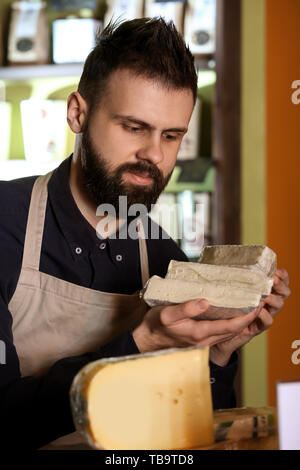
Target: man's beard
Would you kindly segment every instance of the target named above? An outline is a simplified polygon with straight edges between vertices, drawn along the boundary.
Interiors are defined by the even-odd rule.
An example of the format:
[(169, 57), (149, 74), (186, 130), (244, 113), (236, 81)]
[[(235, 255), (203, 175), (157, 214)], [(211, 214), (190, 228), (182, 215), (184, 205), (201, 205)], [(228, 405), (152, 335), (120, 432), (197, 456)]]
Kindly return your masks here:
[[(119, 196), (127, 196), (127, 212), (133, 204), (143, 204), (150, 213), (152, 203), (154, 205), (167, 184), (172, 174), (173, 170), (164, 178), (159, 169), (148, 161), (144, 160), (134, 163), (126, 163), (120, 166), (114, 171), (109, 170), (108, 166), (100, 154), (95, 151), (89, 135), (88, 125), (82, 134), (81, 152), (82, 172), (83, 184), (91, 200), (98, 206), (101, 204), (111, 204), (115, 209), (117, 215), (119, 215)], [(125, 171), (129, 171), (141, 176), (146, 175), (154, 180), (147, 186), (141, 186), (129, 183), (122, 182), (122, 176)]]

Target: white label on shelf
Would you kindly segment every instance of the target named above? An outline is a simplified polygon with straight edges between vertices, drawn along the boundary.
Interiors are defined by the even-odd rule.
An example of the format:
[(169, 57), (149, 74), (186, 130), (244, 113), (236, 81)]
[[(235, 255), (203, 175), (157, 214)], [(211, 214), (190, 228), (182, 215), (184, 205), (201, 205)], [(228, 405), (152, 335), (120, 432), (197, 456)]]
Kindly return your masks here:
[(278, 420), (279, 446), (281, 450), (300, 450), (300, 404), (299, 400), (300, 392), (300, 381), (293, 382), (281, 382), (277, 383), (277, 398)]
[(105, 14), (104, 21), (104, 26), (107, 26), (108, 22), (112, 19), (113, 20), (117, 20), (117, 19), (122, 21), (129, 20), (142, 17), (143, 9), (143, 0), (134, 0), (136, 1), (128, 0), (107, 0), (107, 10)]
[(101, 27), (102, 22), (89, 18), (76, 18), (72, 19), (55, 20), (53, 26), (53, 58), (55, 63), (80, 62), (84, 62), (95, 44), (95, 36), (97, 29)]
[(15, 38), (33, 37), (36, 35), (37, 25), (39, 15), (40, 11), (36, 9), (29, 8), (27, 9), (23, 9), (18, 12), (18, 20), (16, 25), (15, 34)]

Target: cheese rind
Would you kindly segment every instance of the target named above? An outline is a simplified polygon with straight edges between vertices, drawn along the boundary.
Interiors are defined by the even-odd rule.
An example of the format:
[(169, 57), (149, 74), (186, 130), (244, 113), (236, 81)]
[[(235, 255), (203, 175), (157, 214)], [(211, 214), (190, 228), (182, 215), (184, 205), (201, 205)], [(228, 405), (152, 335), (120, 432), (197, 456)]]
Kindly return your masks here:
[(183, 303), (195, 299), (200, 299), (204, 298), (209, 301), (210, 306), (205, 312), (194, 319), (204, 320), (205, 319), (230, 318), (244, 313), (248, 313), (258, 307), (261, 299), (261, 294), (248, 289), (237, 287), (227, 286), (226, 284), (189, 282), (175, 279), (164, 279), (157, 276), (152, 276), (146, 285), (146, 289), (144, 293), (144, 301), (151, 307), (159, 305), (169, 305)]
[(263, 245), (214, 245), (210, 246), (205, 246), (200, 255), (199, 261), (200, 263), (217, 265), (243, 267), (249, 269), (261, 271), (266, 274), (266, 276), (270, 277), (274, 275), (276, 271), (277, 259), (275, 252), (268, 247)]
[(209, 348), (190, 347), (181, 349), (172, 349), (120, 358), (106, 359), (93, 362), (83, 368), (74, 379), (70, 392), (72, 412), (75, 426), (93, 448), (121, 450), (144, 449), (186, 449), (200, 445), (208, 445), (214, 442), (212, 401), (209, 377)]
[(273, 284), (273, 279), (268, 277), (263, 273), (259, 271), (250, 270), (242, 268), (198, 263), (188, 262), (182, 262), (171, 260), (169, 264), (168, 271), (166, 275), (166, 279), (173, 279), (203, 283), (212, 282), (219, 284), (224, 284), (225, 282), (228, 286), (244, 288), (258, 292), (260, 292), (264, 296), (270, 295)]

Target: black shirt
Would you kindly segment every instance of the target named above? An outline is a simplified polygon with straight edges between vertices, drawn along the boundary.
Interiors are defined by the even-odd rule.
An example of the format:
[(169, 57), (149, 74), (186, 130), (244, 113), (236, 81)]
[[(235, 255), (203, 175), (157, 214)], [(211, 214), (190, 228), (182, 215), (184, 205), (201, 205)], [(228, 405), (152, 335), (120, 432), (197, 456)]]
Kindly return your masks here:
[[(0, 339), (5, 346), (6, 357), (5, 364), (0, 364), (0, 405), (1, 447), (12, 445), (17, 448), (35, 449), (63, 435), (74, 431), (69, 402), (69, 388), (76, 373), (88, 362), (105, 357), (114, 357), (140, 353), (130, 331), (120, 336), (95, 352), (88, 352), (84, 355), (61, 359), (53, 365), (48, 373), (40, 377), (21, 377), (18, 357), (13, 343), (12, 318), (8, 306), (16, 288), (20, 274), (28, 213), (32, 189), (36, 176), (6, 182), (0, 181)], [(48, 197), (40, 263), (40, 271), (72, 283), (99, 291), (127, 294), (131, 294), (142, 288), (138, 240), (116, 238), (104, 240), (99, 239), (94, 229), (81, 214), (74, 200), (69, 185), (71, 156), (56, 169), (49, 182), (48, 189)], [(149, 262), (149, 274), (165, 277), (170, 259), (188, 261), (187, 257), (173, 240), (163, 237), (163, 232), (160, 228), (159, 239), (146, 239)], [(214, 379), (212, 390), (214, 408), (226, 408), (235, 406), (233, 383), (237, 367), (237, 354), (234, 352), (227, 367), (219, 367), (210, 362), (211, 375)], [(155, 224), (148, 217), (147, 224)]]

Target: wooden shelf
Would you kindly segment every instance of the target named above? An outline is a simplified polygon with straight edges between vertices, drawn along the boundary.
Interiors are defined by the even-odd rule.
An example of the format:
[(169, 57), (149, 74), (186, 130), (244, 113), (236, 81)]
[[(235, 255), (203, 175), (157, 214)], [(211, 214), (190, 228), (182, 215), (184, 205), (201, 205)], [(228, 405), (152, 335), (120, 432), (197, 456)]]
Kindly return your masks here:
[(9, 66), (4, 67), (0, 67), (0, 80), (28, 80), (38, 78), (68, 77), (69, 76), (80, 76), (82, 72), (83, 68), (83, 63), (73, 63), (71, 64), (57, 64), (35, 65)]
[(6, 160), (0, 161), (0, 179), (6, 181), (19, 178), (27, 177), (35, 175), (45, 174), (54, 169), (61, 163), (60, 161), (38, 162), (31, 162), (25, 159), (12, 159), (10, 160)]
[[(34, 65), (6, 66), (0, 68), (0, 80), (28, 80), (40, 78), (66, 77), (71, 76), (80, 76), (83, 69), (83, 63), (71, 63), (69, 64), (56, 64)], [(198, 71), (208, 71), (215, 70), (215, 62), (213, 56), (195, 56), (195, 64)]]

